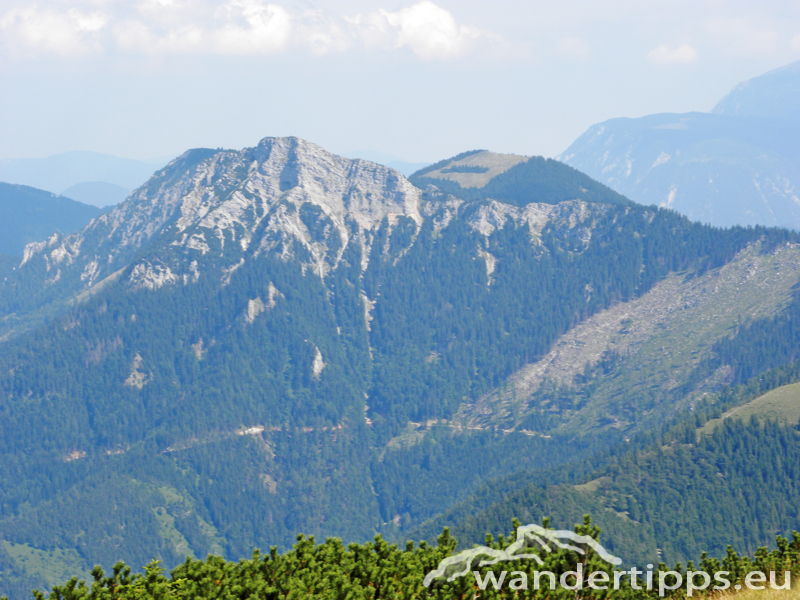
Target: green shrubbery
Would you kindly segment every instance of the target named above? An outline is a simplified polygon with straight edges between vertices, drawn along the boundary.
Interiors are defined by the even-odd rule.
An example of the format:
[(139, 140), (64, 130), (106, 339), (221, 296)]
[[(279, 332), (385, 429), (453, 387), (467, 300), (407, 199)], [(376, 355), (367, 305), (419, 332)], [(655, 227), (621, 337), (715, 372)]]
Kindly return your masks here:
[[(445, 528), (436, 545), (407, 543), (404, 550), (378, 536), (369, 543), (345, 545), (336, 537), (319, 544), (311, 537), (300, 536), (292, 549), (280, 555), (274, 547), (265, 555), (256, 550), (250, 559), (232, 563), (214, 555), (202, 560), (188, 559), (167, 575), (157, 561), (151, 562), (142, 573), (134, 573), (123, 563), (118, 563), (108, 576), (99, 566), (92, 571), (93, 581), (87, 584), (74, 578), (62, 586), (55, 587), (49, 595), (34, 591), (37, 600), (116, 600), (265, 599), (270, 600), (304, 598), (347, 600), (432, 598), (438, 600), (484, 598), (517, 598), (518, 592), (508, 587), (479, 589), (476, 575), (470, 572), (450, 582), (443, 578), (433, 581), (427, 589), (422, 580), (445, 558), (452, 555), (457, 544)], [(752, 571), (780, 573), (775, 580), (782, 585), (785, 571), (796, 571), (800, 561), (800, 536), (796, 532), (791, 540), (778, 537), (776, 550), (759, 549), (753, 557), (741, 556), (730, 548), (722, 561), (703, 555), (697, 568), (691, 563), (670, 569), (663, 563), (654, 568), (655, 582), (660, 572), (675, 571), (663, 579), (674, 584), (677, 573), (685, 584), (664, 595), (671, 597), (685, 597), (688, 571), (703, 571), (710, 574), (725, 571), (731, 586), (743, 582)], [(580, 565), (583, 573), (606, 572), (613, 583), (613, 568), (586, 544), (577, 544), (578, 551), (564, 547), (540, 554), (545, 557), (541, 566), (532, 560), (508, 562), (487, 566), (471, 565), (483, 581), (489, 571), (507, 570), (522, 573), (533, 583), (535, 571), (550, 571), (558, 578)], [(643, 578), (637, 575), (637, 585), (632, 587), (630, 575), (620, 579), (620, 589), (612, 592), (615, 598), (659, 598), (657, 584), (648, 590)], [(531, 584), (527, 598), (573, 599), (576, 592), (557, 586), (555, 590), (534, 590)], [(514, 521), (515, 531), (496, 540), (488, 534), (485, 541), (491, 548), (506, 549), (513, 543), (519, 522)], [(598, 540), (600, 531), (586, 515), (583, 524), (575, 526), (575, 533)], [(595, 590), (585, 585), (580, 597), (601, 599), (609, 597), (610, 591)]]

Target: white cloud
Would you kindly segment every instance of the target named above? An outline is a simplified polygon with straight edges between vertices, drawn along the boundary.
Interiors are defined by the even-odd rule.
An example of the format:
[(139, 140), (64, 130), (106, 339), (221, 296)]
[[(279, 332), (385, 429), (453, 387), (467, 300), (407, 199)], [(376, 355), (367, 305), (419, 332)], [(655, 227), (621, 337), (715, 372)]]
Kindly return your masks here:
[(556, 53), (567, 58), (578, 59), (584, 59), (590, 57), (592, 50), (588, 43), (578, 37), (570, 36), (562, 39), (560, 41), (556, 47)]
[(695, 62), (697, 58), (697, 53), (695, 49), (687, 44), (682, 45), (675, 48), (671, 48), (663, 44), (653, 49), (647, 54), (648, 60), (653, 64), (661, 65), (678, 64), (685, 64)]
[(116, 24), (113, 29), (114, 40), (117, 48), (123, 52), (131, 54), (159, 55), (164, 54), (190, 54), (210, 50), (207, 32), (196, 26), (189, 25), (179, 26), (163, 32), (156, 32), (142, 22), (131, 20)]
[(796, 34), (792, 37), (791, 44), (791, 48), (796, 51), (800, 52), (800, 34)]
[(307, 49), (315, 55), (319, 56), (333, 52), (343, 51), (350, 47), (352, 43), (351, 35), (348, 31), (348, 22), (338, 23), (336, 19), (319, 10), (310, 10), (303, 13), (297, 21), (295, 40), (298, 45)]
[(115, 24), (113, 31), (117, 48), (127, 53), (156, 55), (169, 54), (266, 55), (281, 51), (288, 46), (292, 32), (292, 19), (290, 13), (280, 6), (253, 0), (230, 0), (209, 15), (197, 10), (193, 21), (186, 15), (192, 13), (186, 5), (180, 7), (170, 0), (149, 0), (139, 7), (139, 14), (146, 18), (132, 18)]
[(209, 33), (211, 48), (219, 54), (247, 55), (270, 54), (284, 49), (288, 44), (292, 30), (292, 19), (287, 10), (280, 6), (272, 4), (265, 4), (256, 0), (232, 0), (222, 7), (221, 13), (228, 22), (222, 27)]
[(459, 25), (451, 13), (428, 0), (424, 0), (394, 13), (383, 10), (379, 11), (389, 25), (389, 34), (394, 37), (394, 45), (397, 49), (406, 45), (420, 58), (424, 60), (449, 59), (462, 55), (473, 41), (481, 37), (481, 32), (472, 26)]
[(153, 55), (175, 54), (270, 55), (295, 47), (320, 55), (347, 50), (357, 44), (366, 50), (408, 48), (421, 60), (445, 60), (460, 57), (479, 39), (502, 41), (498, 36), (458, 22), (453, 15), (430, 0), (424, 0), (396, 11), (380, 10), (350, 18), (316, 9), (292, 13), (283, 6), (263, 0), (229, 0), (215, 8), (213, 0), (142, 0), (134, 5), (116, 0), (80, 0), (72, 3), (105, 7), (109, 14), (95, 10), (63, 9), (59, 0), (48, 0), (54, 8), (13, 8), (0, 15), (0, 46), (7, 54), (80, 56), (90, 52)]
[(85, 12), (74, 8), (66, 10), (40, 9), (36, 5), (20, 9), (11, 9), (0, 17), (0, 28), (1, 46), (10, 54), (32, 55), (41, 51), (58, 55), (75, 57), (103, 51), (99, 37), (110, 19), (100, 11)]

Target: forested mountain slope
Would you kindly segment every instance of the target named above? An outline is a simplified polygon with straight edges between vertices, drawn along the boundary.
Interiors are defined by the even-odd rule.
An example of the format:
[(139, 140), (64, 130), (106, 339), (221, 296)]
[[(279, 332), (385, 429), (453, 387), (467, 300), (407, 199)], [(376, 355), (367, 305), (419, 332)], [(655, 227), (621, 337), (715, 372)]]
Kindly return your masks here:
[[(800, 276), (800, 247), (788, 244), (769, 251), (759, 243), (747, 248), (722, 267), (702, 272), (669, 275), (642, 296), (593, 315), (558, 339), (548, 354), (520, 369), (489, 394), (462, 406), (456, 418), (466, 427), (493, 425), (548, 433), (565, 432), (580, 436), (599, 429), (632, 430), (660, 426), (681, 407), (688, 407), (720, 386), (736, 380), (743, 368), (740, 362), (752, 360), (766, 349), (752, 347), (753, 356), (717, 357), (713, 352), (743, 323), (773, 318), (775, 314), (792, 314), (797, 303), (794, 293)], [(779, 365), (791, 359), (777, 355), (773, 358)]]
[[(532, 520), (541, 514), (552, 515), (557, 526), (564, 526), (580, 516), (581, 509), (592, 513), (609, 537), (609, 546), (630, 561), (686, 561), (705, 551), (720, 557), (729, 544), (752, 553), (776, 534), (789, 535), (800, 526), (797, 515), (800, 448), (800, 410), (798, 349), (800, 345), (800, 298), (795, 289), (786, 305), (772, 315), (740, 323), (701, 353), (695, 349), (691, 375), (679, 386), (662, 395), (663, 401), (681, 394), (690, 402), (689, 410), (677, 414), (658, 429), (639, 430), (613, 452), (599, 452), (588, 459), (544, 473), (520, 473), (483, 487), (471, 498), (416, 529), (415, 534), (430, 537), (444, 525), (453, 525), (459, 538), (468, 545), (512, 515)], [(581, 374), (550, 397), (573, 400), (605, 394), (602, 389), (632, 371), (650, 373), (655, 387), (666, 385), (645, 358), (617, 362), (600, 359), (588, 378)], [(719, 380), (699, 394), (691, 394), (692, 388), (716, 376)], [(640, 397), (643, 391), (630, 386), (630, 398)], [(532, 396), (540, 400), (548, 397), (549, 390)]]
[(533, 203), (556, 204), (560, 202), (579, 198), (589, 202), (612, 204), (631, 204), (628, 199), (579, 172), (556, 161), (538, 156), (530, 157), (495, 153), (476, 149), (436, 163), (418, 171), (410, 177), (411, 182), (423, 189), (430, 185), (464, 200), (498, 200), (520, 207)]
[[(253, 546), (287, 546), (299, 531), (362, 541), (381, 529), (395, 533), (444, 511), (494, 476), (551, 469), (610, 449), (630, 435), (657, 425), (687, 402), (678, 390), (659, 400), (659, 414), (639, 422), (630, 415), (652, 410), (653, 396), (626, 398), (618, 427), (598, 426), (577, 436), (568, 421), (576, 414), (548, 401), (528, 403), (516, 421), (488, 402), (489, 417), (465, 424), (462, 417), (477, 401), (503, 393), (506, 380), (551, 353), (554, 343), (587, 319), (678, 285), (683, 298), (692, 290), (678, 282), (725, 271), (725, 284), (749, 289), (745, 270), (781, 268), (784, 278), (765, 278), (763, 300), (748, 309), (756, 317), (785, 309), (796, 274), (796, 236), (784, 231), (757, 229), (719, 230), (693, 223), (671, 211), (637, 206), (555, 161), (540, 161), (518, 198), (458, 197), (427, 185), (424, 192), (393, 170), (364, 161), (343, 159), (296, 138), (265, 138), (257, 147), (236, 151), (192, 150), (177, 158), (121, 204), (78, 233), (27, 248), (24, 263), (0, 287), (2, 314), (20, 319), (49, 310), (53, 318), (0, 344), (0, 480), (0, 530), (4, 586), (18, 589), (28, 578), (55, 579), (22, 557), (38, 552), (53, 564), (145, 563), (155, 554), (171, 564), (212, 551), (234, 558), (249, 554)], [(585, 377), (604, 365), (587, 354)], [(556, 419), (532, 424), (544, 407)]]
[(789, 428), (769, 421), (746, 423), (730, 419), (707, 436), (704, 432), (697, 440), (694, 427), (665, 444), (665, 437), (606, 459), (603, 464), (571, 478), (559, 472), (496, 481), (447, 513), (418, 528), (409, 535), (430, 538), (444, 525), (451, 525), (456, 536), (465, 547), (481, 542), (486, 531), (496, 530), (513, 515), (525, 522), (536, 522), (544, 515), (552, 516), (555, 527), (568, 527), (584, 512), (592, 514), (605, 533), (608, 548), (632, 564), (663, 561), (670, 563), (694, 560), (703, 552), (723, 557), (729, 544), (751, 555), (778, 535), (790, 535), (798, 529), (800, 443), (796, 423)]

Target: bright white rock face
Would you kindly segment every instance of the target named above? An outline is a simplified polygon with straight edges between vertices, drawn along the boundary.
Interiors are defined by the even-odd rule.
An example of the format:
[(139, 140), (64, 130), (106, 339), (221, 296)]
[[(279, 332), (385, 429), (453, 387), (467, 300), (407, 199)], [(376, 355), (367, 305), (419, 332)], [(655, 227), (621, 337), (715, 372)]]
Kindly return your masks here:
[[(331, 154), (317, 145), (295, 138), (265, 138), (257, 147), (238, 151), (190, 151), (171, 162), (125, 202), (95, 220), (81, 232), (66, 238), (54, 237), (26, 248), (23, 264), (43, 260), (48, 271), (54, 266), (79, 265), (84, 288), (93, 285), (119, 268), (138, 250), (158, 235), (175, 236), (171, 244), (201, 258), (208, 253), (224, 251), (226, 245), (235, 245), (241, 254), (250, 251), (253, 256), (278, 250), (285, 259), (292, 255), (287, 239), (305, 247), (311, 256), (310, 270), (322, 276), (337, 262), (355, 230), (360, 242), (368, 246), (372, 233), (384, 218), (410, 217), (419, 227), (423, 218), (420, 212), (420, 191), (395, 170), (363, 160), (351, 160)], [(176, 267), (143, 263), (135, 265), (129, 281), (133, 286), (152, 289), (178, 281), (180, 274), (170, 270)], [(334, 226), (326, 235), (336, 237), (337, 256), (328, 256), (328, 245), (320, 242), (301, 219), (300, 210), (305, 205), (315, 206)], [(189, 282), (197, 278), (196, 268), (188, 277)]]
[[(458, 217), (464, 201), (442, 194), (426, 195), (395, 170), (369, 161), (339, 157), (310, 142), (291, 137), (263, 139), (256, 147), (237, 151), (190, 150), (174, 160), (112, 211), (97, 218), (78, 234), (27, 246), (23, 265), (45, 267), (47, 285), (71, 285), (78, 294), (130, 266), (126, 279), (131, 289), (156, 289), (168, 285), (188, 285), (211, 275), (225, 285), (245, 261), (268, 255), (300, 262), (304, 272), (324, 278), (339, 262), (349, 243), (360, 246), (362, 271), (366, 269), (377, 230), (386, 221), (390, 235), (402, 218), (418, 232), (425, 220), (431, 220), (435, 232), (447, 227)], [(467, 219), (469, 227), (487, 237), (506, 225), (528, 225), (534, 245), (548, 222), (564, 229), (578, 228), (577, 237), (589, 243), (593, 215), (601, 214), (606, 208), (577, 200), (555, 204), (530, 204), (523, 208), (490, 200)], [(266, 301), (256, 298), (247, 317), (251, 322), (263, 308), (275, 305), (275, 294)], [(138, 259), (137, 253), (159, 238), (158, 252)], [(207, 266), (210, 260), (218, 263), (216, 272)], [(494, 258), (487, 258), (490, 271), (495, 269)]]

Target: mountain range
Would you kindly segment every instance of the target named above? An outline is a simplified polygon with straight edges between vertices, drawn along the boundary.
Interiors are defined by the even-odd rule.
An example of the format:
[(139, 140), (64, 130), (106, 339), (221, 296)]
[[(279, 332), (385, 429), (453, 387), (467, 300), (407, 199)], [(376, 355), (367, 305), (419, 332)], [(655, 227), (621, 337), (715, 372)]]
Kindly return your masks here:
[(100, 209), (74, 200), (70, 198), (26, 186), (0, 183), (0, 254), (13, 255), (21, 258), (27, 244), (44, 240), (56, 233), (69, 234), (81, 229), (93, 218), (101, 213)]
[(749, 116), (773, 118), (777, 118), (795, 121), (800, 120), (798, 109), (800, 105), (800, 61), (774, 70), (739, 84), (712, 109), (711, 113), (726, 116)]
[(43, 158), (7, 159), (0, 159), (0, 181), (41, 189), (101, 208), (118, 203), (125, 199), (130, 191), (142, 185), (156, 169), (166, 164), (167, 160), (142, 161), (122, 158), (102, 153), (82, 151), (73, 151)]
[(671, 208), (695, 220), (718, 226), (763, 225), (800, 229), (800, 146), (797, 141), (800, 130), (800, 63), (794, 63), (738, 85), (709, 113), (658, 114), (635, 119), (617, 118), (592, 126), (557, 158), (637, 202)]
[[(400, 540), (452, 521), (468, 543), (479, 528), (513, 512), (538, 520), (546, 509), (565, 526), (594, 509), (611, 534), (611, 545), (627, 560), (685, 560), (699, 549), (718, 550), (725, 531), (696, 523), (751, 514), (728, 528), (744, 545), (765, 544), (797, 523), (785, 510), (759, 512), (754, 501), (792, 507), (794, 488), (761, 485), (759, 495), (703, 505), (688, 491), (680, 497), (695, 512), (662, 526), (658, 516), (677, 514), (658, 486), (637, 486), (637, 481), (672, 481), (659, 475), (670, 468), (714, 463), (699, 475), (711, 497), (728, 498), (720, 481), (740, 482), (746, 469), (774, 472), (778, 450), (787, 471), (795, 464), (794, 416), (769, 428), (731, 423), (729, 412), (795, 380), (800, 239), (791, 231), (759, 227), (718, 229), (691, 221), (673, 210), (639, 205), (559, 161), (474, 150), (429, 166), (407, 179), (396, 170), (366, 161), (342, 158), (299, 138), (264, 138), (257, 146), (240, 150), (191, 149), (159, 170), (120, 204), (75, 233), (27, 245), (21, 265), (0, 284), (0, 479), (0, 586), (18, 596), (30, 585), (50, 586), (68, 573), (85, 576), (93, 564), (144, 564), (156, 556), (172, 567), (188, 555), (248, 556), (254, 546), (287, 548), (299, 532), (360, 542), (378, 533)], [(735, 461), (721, 439), (765, 448), (760, 462)], [(715, 426), (734, 431), (718, 439)]]

